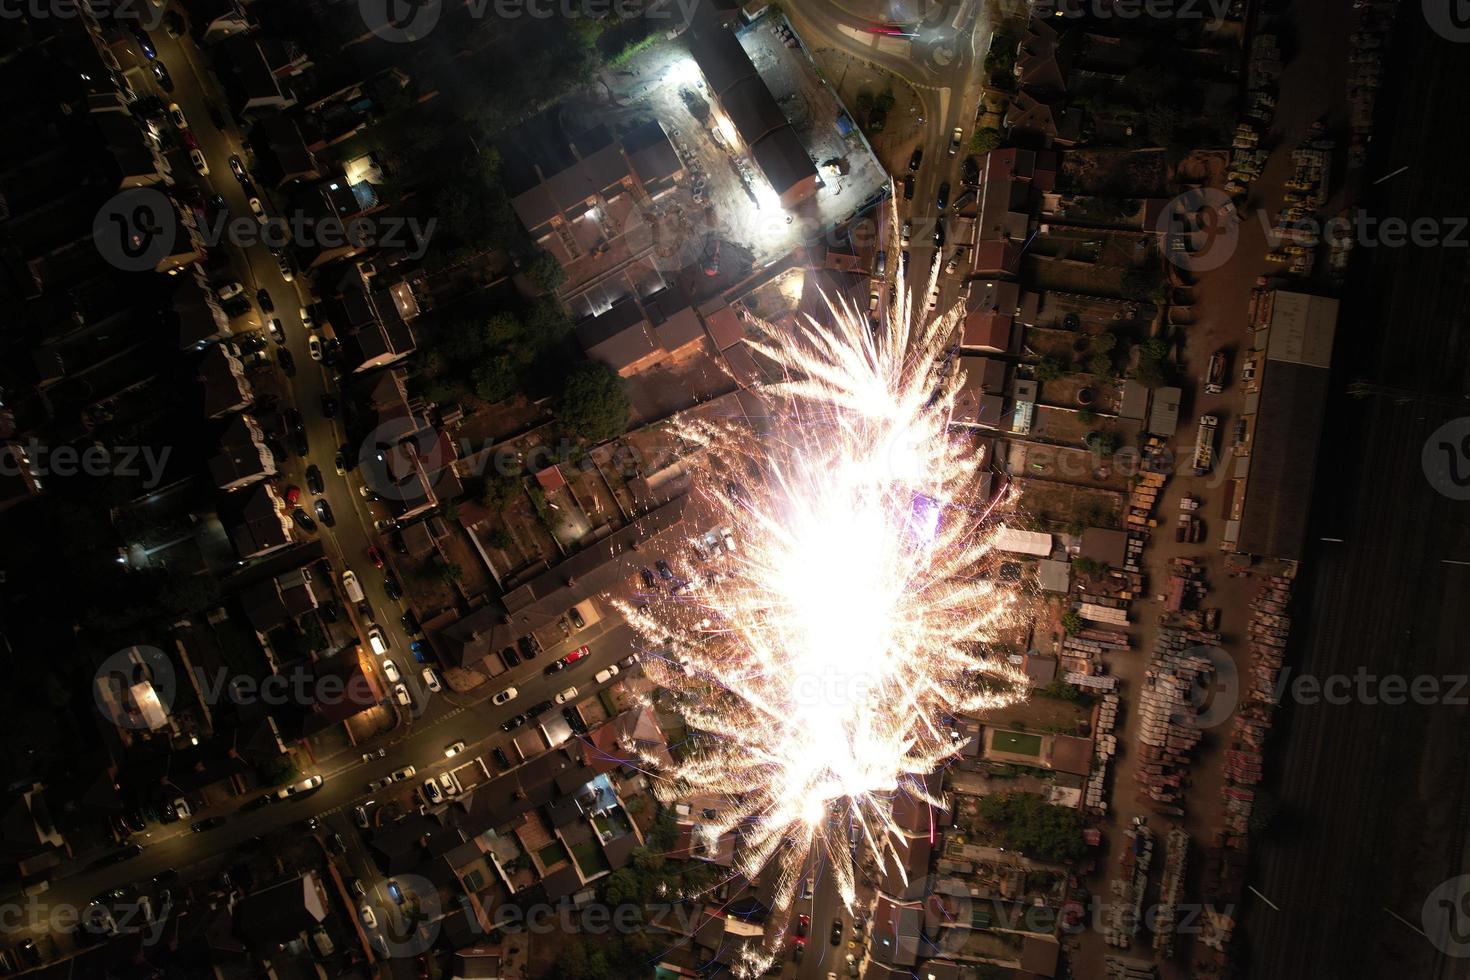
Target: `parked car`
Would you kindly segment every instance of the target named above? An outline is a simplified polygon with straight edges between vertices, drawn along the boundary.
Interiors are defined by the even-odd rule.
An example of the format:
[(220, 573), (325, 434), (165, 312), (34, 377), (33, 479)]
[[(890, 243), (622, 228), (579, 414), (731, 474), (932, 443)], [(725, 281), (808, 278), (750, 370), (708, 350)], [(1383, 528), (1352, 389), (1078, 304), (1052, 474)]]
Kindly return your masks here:
[(325, 392), (321, 395), (320, 402), (320, 406), (323, 417), (330, 419), (334, 418), (338, 407), (337, 397)]
[(432, 692), (438, 692), (442, 690), (442, 685), (434, 670), (430, 667), (425, 667), (422, 671), (422, 677), (426, 688)]
[(294, 359), (288, 348), (282, 346), (277, 353), (278, 362), (284, 374), (288, 377), (294, 377), (295, 371)]
[(409, 765), (394, 771), (391, 775), (393, 781), (400, 782), (405, 781), (413, 777), (416, 772), (416, 767)]
[(509, 687), (497, 693), (492, 697), (492, 704), (497, 705), (502, 705), (514, 699), (518, 696), (518, 690), (513, 687)]
[(271, 318), (268, 322), (268, 330), (271, 337), (274, 342), (279, 345), (285, 345), (285, 340), (284, 333), (282, 324), (279, 318)]
[(306, 466), (305, 477), (308, 489), (313, 494), (320, 494), (324, 492), (324, 485), (320, 469), (314, 464)]
[(444, 772), (438, 777), (438, 781), (445, 797), (447, 798), (457, 795), (461, 792), (461, 787), (457, 780), (451, 772)]
[(565, 704), (569, 702), (577, 696), (578, 692), (576, 687), (568, 687), (556, 695), (555, 700), (557, 704)]
[(189, 155), (191, 162), (198, 173), (202, 176), (207, 176), (210, 172), (207, 161), (200, 150), (196, 149), (191, 149)]
[(666, 581), (671, 581), (675, 578), (671, 567), (665, 559), (660, 559), (654, 563), (660, 577)]
[(584, 629), (586, 625), (584, 618), (575, 605), (568, 612), (568, 617), (575, 628), (579, 630)]
[(243, 294), (245, 288), (237, 281), (227, 281), (216, 286), (216, 295), (222, 301), (229, 301)]
[(340, 450), (334, 457), (334, 466), (335, 470), (338, 475), (343, 475), (347, 474), (346, 457)]
[(912, 220), (905, 220), (902, 226), (901, 233), (901, 246), (906, 248), (910, 245), (912, 232)]
[(369, 930), (376, 929), (378, 924), (376, 916), (372, 908), (369, 904), (365, 903), (359, 909), (360, 920), (364, 928)]
[(594, 682), (599, 684), (604, 683), (610, 680), (619, 673), (619, 669), (617, 665), (610, 665), (594, 675)]
[(183, 35), (187, 28), (183, 19), (176, 11), (170, 10), (164, 16), (162, 23), (166, 34), (171, 38), (177, 39)]
[(294, 278), (294, 273), (287, 259), (284, 254), (276, 254), (276, 260), (278, 269), (284, 281), (288, 283), (292, 282)]
[(303, 530), (309, 532), (315, 532), (317, 528), (315, 521), (301, 508), (297, 506), (292, 513), (293, 521)]
[(466, 743), (463, 739), (459, 739), (445, 747), (445, 754), (446, 758), (451, 758), (463, 751), (466, 747)]
[(376, 625), (370, 625), (368, 632), (368, 638), (370, 647), (374, 653), (380, 656), (386, 654), (388, 647), (388, 641), (381, 628)]
[(903, 189), (903, 199), (906, 201), (912, 201), (914, 194), (916, 181), (913, 174), (904, 175), (902, 187)]
[(427, 802), (432, 805), (442, 802), (444, 798), (439, 785), (437, 781), (431, 777), (423, 782), (421, 789), (424, 797)]
[(310, 776), (299, 782), (283, 788), (277, 791), (276, 796), (280, 800), (285, 800), (302, 797), (311, 793), (320, 788), (324, 782), (324, 777), (318, 774)]
[(656, 585), (656, 579), (655, 574), (651, 568), (643, 567), (640, 571), (640, 576), (644, 586), (647, 588), (654, 588)]
[(830, 945), (839, 946), (842, 941), (844, 927), (841, 918), (834, 918), (832, 922), (829, 938)]
[(248, 198), (247, 203), (249, 210), (259, 223), (264, 224), (269, 220), (260, 198), (252, 196)]
[(528, 713), (521, 713), (510, 718), (501, 724), (501, 730), (507, 732), (515, 730), (525, 724), (529, 719)]
[(332, 528), (335, 524), (334, 515), (329, 503), (325, 497), (318, 497), (315, 502), (315, 509), (318, 519), (325, 525)]
[(173, 92), (174, 86), (170, 73), (162, 61), (154, 61), (151, 65), (151, 69), (152, 73), (160, 87), (166, 92)]
[(410, 695), (405, 685), (400, 683), (394, 685), (393, 689), (396, 702), (401, 706), (406, 707), (411, 706), (412, 700)]
[(397, 682), (401, 680), (401, 675), (395, 663), (390, 659), (385, 658), (382, 667), (385, 676), (389, 682)]
[(368, 558), (377, 569), (384, 569), (384, 561), (381, 552), (374, 545), (370, 545), (367, 549), (366, 553)]
[(243, 162), (238, 154), (232, 154), (229, 158), (228, 162), (232, 173), (237, 180), (243, 181), (247, 179), (247, 176)]
[(362, 754), (362, 758), (363, 762), (368, 763), (386, 757), (386, 747), (381, 747), (374, 751), (370, 751)]
[(191, 825), (191, 831), (195, 833), (205, 832), (223, 825), (226, 821), (225, 816), (214, 816), (196, 822)]
[(354, 818), (358, 827), (362, 829), (368, 829), (371, 823), (367, 807), (371, 802), (370, 800), (368, 804), (359, 805), (354, 807)]
[(390, 599), (396, 600), (402, 596), (402, 589), (395, 575), (390, 571), (385, 574), (384, 579), (384, 586), (385, 592)]
[(954, 157), (958, 153), (962, 142), (963, 134), (963, 128), (957, 125), (952, 132), (949, 150), (949, 155)]
[(185, 130), (189, 129), (189, 124), (182, 110), (177, 103), (170, 103), (167, 107), (167, 111), (170, 121), (180, 130)]
[(299, 310), (299, 317), (305, 329), (309, 332), (315, 330), (315, 322), (308, 309), (302, 306)]
[(502, 660), (506, 667), (513, 667), (518, 665), (522, 661), (513, 645), (509, 645), (502, 649), (501, 654)]
[(319, 336), (314, 333), (308, 336), (308, 343), (309, 353), (312, 360), (320, 362), (323, 358), (323, 353), (321, 340)]
[(507, 770), (511, 767), (510, 762), (506, 754), (501, 747), (497, 746), (492, 751), (492, 756), (498, 767), (502, 770)]
[(534, 638), (528, 635), (523, 635), (517, 638), (517, 647), (525, 660), (532, 660), (536, 657), (537, 648)]

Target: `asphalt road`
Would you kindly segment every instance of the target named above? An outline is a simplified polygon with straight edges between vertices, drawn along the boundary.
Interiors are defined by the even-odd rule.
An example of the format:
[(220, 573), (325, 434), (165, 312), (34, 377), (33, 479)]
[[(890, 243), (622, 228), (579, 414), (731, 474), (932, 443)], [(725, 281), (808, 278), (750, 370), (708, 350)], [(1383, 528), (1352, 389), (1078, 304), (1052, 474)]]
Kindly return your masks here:
[[(1427, 481), (1420, 453), (1437, 426), (1470, 412), (1452, 404), (1470, 390), (1464, 310), (1470, 309), (1470, 257), (1465, 247), (1377, 247), (1369, 264), (1357, 265), (1343, 301), (1336, 343), (1339, 365), (1314, 505), (1318, 536), (1343, 539), (1317, 542), (1307, 557), (1290, 664), (1299, 673), (1451, 678), (1466, 674), (1465, 637), (1470, 626), (1470, 568), (1450, 562), (1470, 562), (1470, 504), (1441, 495)], [(1470, 959), (1436, 947), (1423, 910), (1436, 886), (1470, 870), (1470, 716), (1464, 704), (1368, 704), (1355, 695), (1346, 705), (1291, 705), (1271, 760), (1281, 807), (1271, 835), (1257, 851), (1251, 883), (1279, 909), (1252, 900), (1243, 913), (1249, 977), (1460, 977), (1470, 976)], [(1409, 17), (1399, 40), (1400, 91), (1384, 89), (1380, 106), (1388, 110), (1374, 141), (1369, 170), (1373, 176), (1404, 170), (1369, 189), (1371, 212), (1412, 217), (1470, 215), (1470, 191), (1462, 177), (1470, 115), (1464, 100), (1435, 100), (1443, 79), (1470, 72), (1470, 47), (1439, 38), (1419, 17)], [(1407, 402), (1380, 396), (1357, 402), (1340, 396), (1341, 385), (1354, 377), (1405, 391)]]

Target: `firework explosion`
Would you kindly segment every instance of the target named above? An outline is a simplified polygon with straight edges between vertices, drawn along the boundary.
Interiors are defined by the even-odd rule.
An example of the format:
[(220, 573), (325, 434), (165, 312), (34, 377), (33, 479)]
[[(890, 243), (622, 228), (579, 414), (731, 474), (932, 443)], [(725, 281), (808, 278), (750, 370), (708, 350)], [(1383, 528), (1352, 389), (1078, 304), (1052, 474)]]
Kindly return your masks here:
[[(753, 348), (787, 379), (759, 391), (763, 417), (683, 425), (679, 434), (704, 449), (697, 485), (732, 535), (736, 550), (701, 566), (702, 575), (629, 617), (650, 645), (644, 665), (657, 684), (673, 692), (698, 744), (660, 788), (666, 802), (711, 794), (724, 802), (715, 820), (702, 826), (706, 847), (738, 830), (737, 867), (750, 878), (768, 867), (776, 872), (775, 906), (783, 921), (813, 857), (823, 857), (849, 909), (857, 892), (849, 832), (878, 860), (898, 859), (893, 806), (902, 794), (940, 806), (924, 789), (924, 779), (957, 750), (949, 718), (1014, 703), (1025, 689), (1024, 676), (1009, 664), (983, 657), (978, 648), (1012, 612), (1011, 596), (983, 574), (995, 564), (977, 475), (982, 461), (971, 438), (950, 424), (962, 376), (945, 365), (944, 349), (960, 311), (917, 324), (899, 314), (875, 337), (864, 314), (845, 303), (830, 303), (822, 320), (807, 318), (799, 332), (761, 325)], [(768, 949), (749, 968), (758, 972), (774, 953)], [(901, 285), (895, 309), (912, 306)]]

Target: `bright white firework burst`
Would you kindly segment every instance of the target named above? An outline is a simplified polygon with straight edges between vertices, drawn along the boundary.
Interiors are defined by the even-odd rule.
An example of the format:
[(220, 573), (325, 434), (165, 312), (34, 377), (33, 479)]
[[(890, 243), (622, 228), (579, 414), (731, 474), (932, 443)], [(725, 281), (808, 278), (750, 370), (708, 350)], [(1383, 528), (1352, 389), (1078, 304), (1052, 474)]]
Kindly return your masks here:
[[(1024, 697), (1025, 677), (1007, 662), (983, 656), (980, 647), (1014, 611), (1014, 594), (993, 579), (992, 532), (977, 476), (983, 462), (971, 436), (951, 422), (963, 375), (944, 364), (961, 310), (917, 324), (907, 313), (894, 315), (876, 338), (864, 313), (840, 301), (796, 332), (761, 324), (752, 348), (779, 367), (786, 380), (758, 391), (765, 417), (682, 425), (679, 434), (704, 448), (697, 486), (733, 534), (737, 550), (709, 563), (681, 595), (655, 599), (641, 615), (625, 609), (655, 654), (643, 660), (656, 683), (674, 692), (699, 746), (659, 786), (665, 802), (714, 793), (729, 802), (703, 829), (710, 847), (733, 830), (741, 836), (737, 862), (743, 874), (776, 873), (775, 907), (784, 923), (802, 875), (822, 856), (849, 908), (856, 898), (855, 868), (847, 835), (854, 826), (867, 853), (901, 864), (892, 807), (901, 794), (938, 806), (923, 779), (956, 753), (948, 717), (1002, 707)], [(780, 946), (752, 952), (747, 970), (760, 973)], [(894, 309), (907, 312), (913, 304), (900, 283)]]

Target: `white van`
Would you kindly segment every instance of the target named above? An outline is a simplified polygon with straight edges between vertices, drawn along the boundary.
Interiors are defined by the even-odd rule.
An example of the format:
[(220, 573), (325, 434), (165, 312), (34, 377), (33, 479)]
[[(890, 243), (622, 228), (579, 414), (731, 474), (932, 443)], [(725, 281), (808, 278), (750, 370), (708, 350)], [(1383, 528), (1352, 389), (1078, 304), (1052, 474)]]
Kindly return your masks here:
[(371, 625), (368, 630), (368, 640), (371, 648), (376, 655), (382, 656), (388, 651), (388, 644), (385, 636), (380, 628), (375, 625)]
[(344, 590), (349, 598), (354, 603), (362, 603), (365, 599), (363, 591), (353, 571), (349, 570), (342, 573), (341, 579)]

